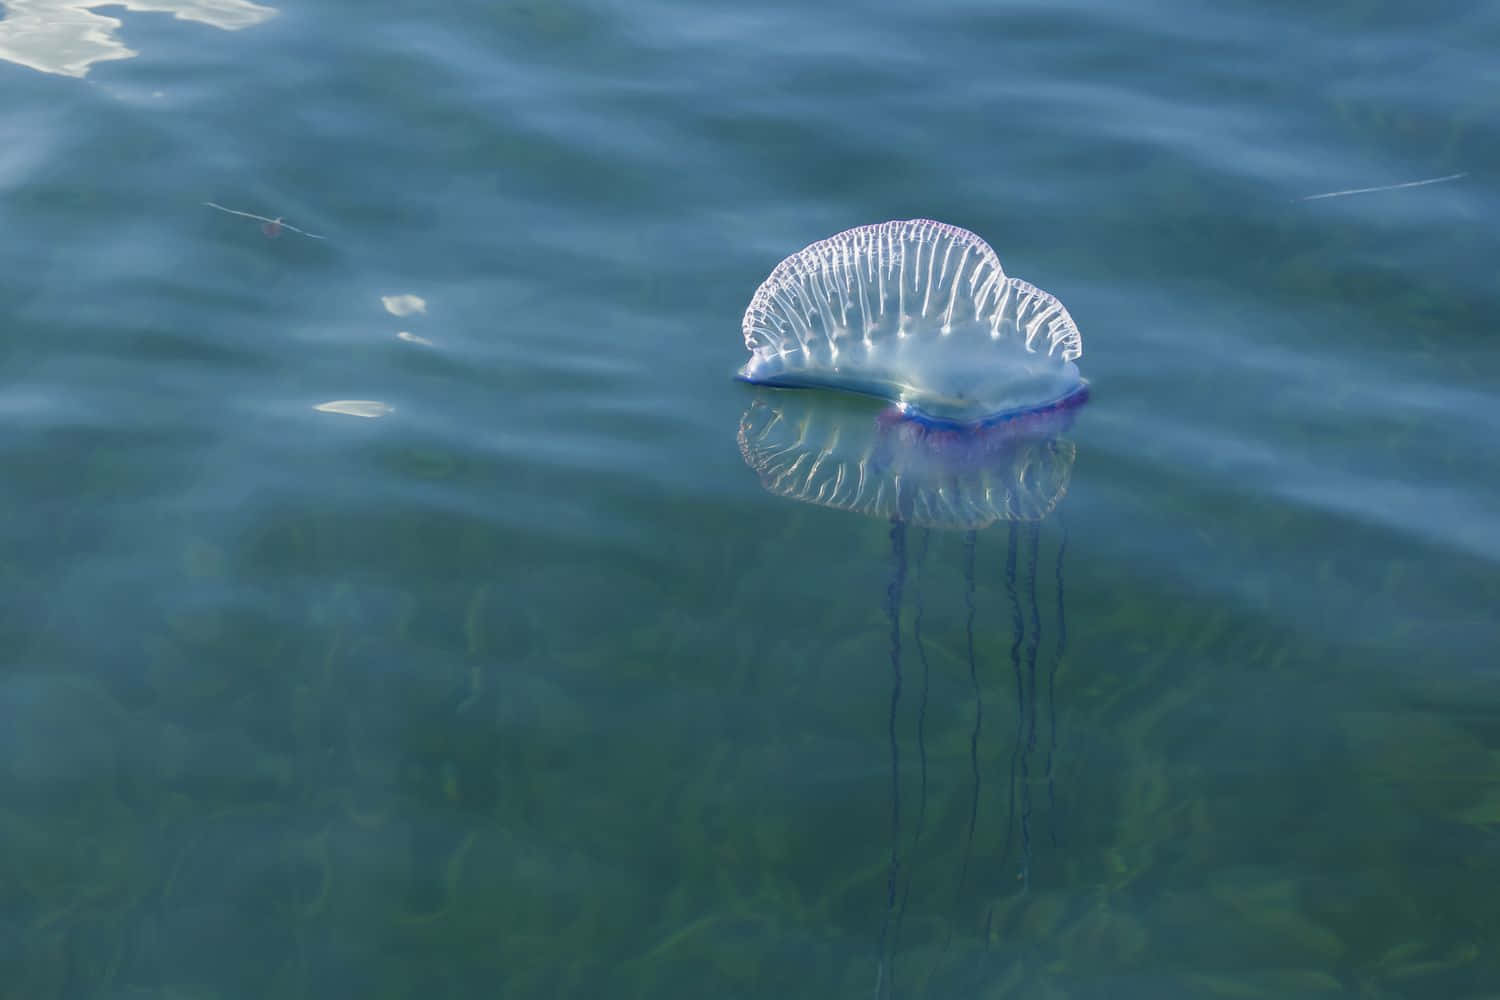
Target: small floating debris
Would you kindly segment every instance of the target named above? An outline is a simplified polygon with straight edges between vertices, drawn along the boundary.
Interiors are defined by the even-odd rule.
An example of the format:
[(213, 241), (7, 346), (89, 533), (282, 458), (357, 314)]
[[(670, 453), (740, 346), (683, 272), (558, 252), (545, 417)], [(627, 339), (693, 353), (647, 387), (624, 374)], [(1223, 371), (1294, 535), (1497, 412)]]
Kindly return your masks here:
[(393, 412), (393, 407), (381, 401), (365, 400), (335, 400), (316, 405), (314, 409), (321, 412), (334, 413), (370, 419), (378, 418)]
[(432, 346), (432, 341), (424, 337), (405, 331), (398, 331), (395, 336), (402, 341), (425, 346)]
[(384, 307), (390, 314), (400, 317), (426, 312), (426, 301), (421, 297), (411, 294), (400, 294), (402, 295), (382, 296), (381, 300)]
[(213, 202), (203, 202), (206, 206), (228, 214), (248, 218), (262, 222), (261, 230), (266, 237), (273, 238), (278, 237), (283, 229), (314, 239), (323, 240), (327, 237), (302, 230), (285, 222), (281, 216), (273, 219), (256, 214), (228, 208)]
[(1301, 200), (1306, 201), (1323, 199), (1417, 187), (1452, 181), (1468, 176), (1466, 171), (1449, 175), (1401, 183), (1356, 189), (1350, 189), (1321, 193), (1303, 197)]

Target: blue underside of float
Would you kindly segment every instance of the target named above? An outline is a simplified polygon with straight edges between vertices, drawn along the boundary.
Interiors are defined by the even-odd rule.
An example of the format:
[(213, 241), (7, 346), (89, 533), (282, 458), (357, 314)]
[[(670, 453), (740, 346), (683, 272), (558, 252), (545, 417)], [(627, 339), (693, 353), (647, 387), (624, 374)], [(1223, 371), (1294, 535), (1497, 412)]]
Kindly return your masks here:
[(734, 375), (737, 380), (750, 384), (782, 389), (818, 389), (857, 394), (885, 400), (900, 407), (905, 418), (923, 426), (939, 429), (964, 430), (990, 427), (1035, 414), (1072, 408), (1086, 403), (1090, 394), (1089, 384), (1085, 379), (1067, 392), (1045, 401), (986, 414), (971, 420), (963, 420), (934, 416), (923, 412), (919, 405), (892, 398), (885, 392), (844, 381), (818, 380), (800, 374), (794, 379), (771, 378), (767, 379), (750, 378), (741, 370)]

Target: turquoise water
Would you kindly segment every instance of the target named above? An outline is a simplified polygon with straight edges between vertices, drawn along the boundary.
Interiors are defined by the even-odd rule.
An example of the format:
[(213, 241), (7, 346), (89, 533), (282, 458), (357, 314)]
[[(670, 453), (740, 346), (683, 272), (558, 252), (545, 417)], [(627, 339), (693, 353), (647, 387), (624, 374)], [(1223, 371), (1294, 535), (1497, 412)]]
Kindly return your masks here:
[[(195, 20), (104, 6), (92, 36), (58, 33), (58, 5), (8, 0), (0, 29), (0, 302), (0, 997), (468, 997), (1490, 997), (1500, 996), (1500, 678), (1495, 674), (1500, 573), (1499, 10), (1479, 4), (893, 4), (542, 3), (202, 5)], [(817, 503), (761, 476), (740, 424), (788, 397), (735, 382), (743, 307), (782, 256), (851, 225), (921, 215), (975, 230), (1011, 272), (1059, 296), (1081, 328), (1094, 399), (1043, 458), (1045, 497), (970, 534)], [(877, 408), (828, 396), (798, 402), (820, 426), (867, 427)], [(1307, 201), (1309, 195), (1462, 174), (1433, 185)], [(204, 207), (204, 201), (286, 222), (322, 240)], [(316, 407), (365, 400), (367, 419)]]

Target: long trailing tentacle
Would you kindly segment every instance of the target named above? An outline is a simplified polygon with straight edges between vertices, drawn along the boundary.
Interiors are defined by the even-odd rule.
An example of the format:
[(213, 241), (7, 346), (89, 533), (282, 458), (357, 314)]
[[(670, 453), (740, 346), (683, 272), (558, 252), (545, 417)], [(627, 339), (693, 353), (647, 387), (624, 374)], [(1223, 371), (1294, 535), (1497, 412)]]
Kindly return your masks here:
[(1026, 535), (1028, 549), (1024, 586), (1024, 590), (1029, 606), (1030, 627), (1026, 645), (1026, 665), (1029, 693), (1026, 710), (1026, 739), (1021, 761), (1023, 801), (1021, 824), (1023, 851), (1022, 888), (1029, 888), (1032, 856), (1031, 832), (1032, 798), (1030, 775), (1030, 757), (1036, 745), (1037, 715), (1037, 681), (1036, 672), (1040, 641), (1040, 615), (1037, 591), (1037, 571), (1040, 534), (1039, 524), (1033, 522), (1027, 526)]
[(1060, 538), (1056, 555), (1055, 572), (1057, 639), (1054, 658), (1049, 672), (1047, 697), (1049, 718), (1049, 742), (1046, 767), (1050, 838), (1053, 847), (1058, 846), (1054, 769), (1054, 760), (1058, 741), (1055, 690), (1057, 676), (1065, 655), (1067, 638), (1064, 594), (1063, 571), (1067, 540), (1066, 525), (1060, 509), (1058, 515)]
[(971, 859), (982, 787), (978, 758), (978, 751), (983, 721), (983, 693), (978, 676), (974, 637), (974, 625), (976, 613), (975, 593), (976, 583), (975, 568), (977, 533), (971, 530), (964, 535), (965, 622), (966, 648), (971, 688), (975, 706), (974, 722), (970, 739), (970, 754), (972, 789), (971, 804), (966, 840), (956, 889), (955, 904), (962, 891)]
[(930, 668), (922, 633), (924, 612), (923, 587), (926, 563), (932, 530), (924, 527), (916, 561), (917, 570), (913, 587), (915, 610), (912, 638), (918, 654), (922, 672), (922, 678), (917, 720), (917, 739), (920, 778), (918, 812), (907, 867), (906, 880), (892, 933), (890, 950), (894, 953), (898, 945), (901, 926), (906, 912), (913, 876), (912, 870), (924, 831), (927, 808), (928, 785), (926, 735), (926, 718), (930, 686)]
[(902, 690), (901, 641), (902, 596), (907, 569), (906, 538), (906, 523), (893, 517), (890, 532), (892, 568), (887, 590), (887, 612), (889, 623), (889, 655), (892, 673), (892, 681), (888, 727), (891, 768), (891, 829), (886, 912), (882, 924), (877, 947), (876, 997), (881, 996), (883, 988), (888, 993), (893, 987), (893, 955), (887, 956), (887, 941), (896, 907), (898, 882), (900, 873), (900, 761), (897, 734), (897, 717)]
[(1009, 803), (1005, 844), (1001, 857), (1007, 860), (1013, 842), (1016, 800), (1017, 771), (1025, 735), (1026, 695), (1021, 665), (1021, 650), (1024, 637), (1024, 627), (1017, 584), (1017, 561), (1020, 536), (1017, 524), (1013, 521), (1009, 527), (1009, 534), (1005, 574), (1006, 590), (1012, 613), (1012, 639), (1010, 657), (1016, 689), (1017, 713), (1016, 734), (1011, 757), (1009, 787)]

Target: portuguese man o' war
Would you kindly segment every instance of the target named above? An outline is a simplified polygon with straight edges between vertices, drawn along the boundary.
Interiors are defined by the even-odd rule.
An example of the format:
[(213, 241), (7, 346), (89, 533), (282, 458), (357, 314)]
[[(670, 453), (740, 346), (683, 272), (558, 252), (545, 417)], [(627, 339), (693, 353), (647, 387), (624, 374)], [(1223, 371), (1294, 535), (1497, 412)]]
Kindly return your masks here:
[[(1031, 883), (1033, 788), (1041, 783), (1053, 802), (1056, 749), (1055, 683), (1066, 645), (1063, 592), (1064, 530), (1053, 557), (1056, 613), (1050, 663), (1042, 663), (1041, 522), (1056, 513), (1068, 487), (1077, 450), (1063, 438), (1090, 392), (1076, 364), (1083, 350), (1078, 328), (1056, 297), (1005, 274), (993, 250), (971, 231), (922, 219), (859, 227), (817, 242), (783, 260), (756, 291), (743, 317), (743, 334), (751, 356), (738, 375), (744, 381), (781, 389), (829, 389), (874, 396), (892, 403), (878, 415), (820, 393), (779, 393), (754, 399), (740, 421), (738, 445), (766, 491), (800, 501), (875, 517), (889, 522), (890, 570), (884, 593), (891, 685), (889, 723), (891, 818), (885, 909), (877, 944), (876, 997), (892, 995), (895, 959), (927, 820), (927, 724), (930, 677), (924, 579), (935, 528), (962, 532), (963, 650), (973, 711), (968, 743), (970, 793), (965, 837), (952, 900), (957, 909), (970, 873), (989, 754), (981, 751), (986, 697), (975, 630), (979, 608), (978, 532), (1000, 521), (1009, 524), (1003, 572), (1011, 679), (994, 682), (1015, 691), (1015, 730), (1009, 751), (1010, 803), (1001, 858), (1009, 856), (1014, 832), (1021, 843), (1016, 879), (1023, 893)], [(903, 827), (901, 755), (898, 720), (912, 650), (920, 666), (916, 738), (920, 780), (913, 828)], [(1039, 705), (1045, 705), (1047, 746), (1039, 747)], [(983, 937), (990, 939), (993, 903), (982, 914)], [(921, 529), (913, 559), (907, 532)]]
[(861, 226), (817, 242), (783, 260), (757, 289), (743, 317), (743, 334), (751, 357), (738, 374), (745, 381), (777, 387), (836, 389), (877, 396), (897, 404), (905, 415), (925, 423), (954, 427), (999, 422), (1086, 395), (1088, 388), (1075, 363), (1082, 353), (1081, 336), (1066, 309), (1055, 297), (1024, 281), (1006, 276), (994, 251), (975, 233), (936, 221), (919, 219)]

